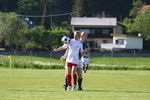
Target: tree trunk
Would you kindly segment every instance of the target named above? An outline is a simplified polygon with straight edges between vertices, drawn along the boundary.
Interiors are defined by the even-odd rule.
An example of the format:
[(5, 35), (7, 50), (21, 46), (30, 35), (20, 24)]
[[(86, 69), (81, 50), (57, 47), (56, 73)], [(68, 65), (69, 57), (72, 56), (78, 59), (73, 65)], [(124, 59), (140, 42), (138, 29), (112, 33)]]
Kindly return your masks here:
[(44, 26), (45, 26), (46, 17), (47, 9), (47, 3), (45, 3), (43, 11), (43, 16), (41, 20), (41, 25)]

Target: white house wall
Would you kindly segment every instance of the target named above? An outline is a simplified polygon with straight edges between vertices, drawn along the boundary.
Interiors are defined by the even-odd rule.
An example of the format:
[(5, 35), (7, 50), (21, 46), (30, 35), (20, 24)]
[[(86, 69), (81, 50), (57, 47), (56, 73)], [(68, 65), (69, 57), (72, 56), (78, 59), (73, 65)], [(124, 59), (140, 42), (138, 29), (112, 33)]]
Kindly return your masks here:
[(128, 37), (127, 36), (127, 41), (126, 48), (129, 49), (143, 49), (143, 39), (142, 38)]

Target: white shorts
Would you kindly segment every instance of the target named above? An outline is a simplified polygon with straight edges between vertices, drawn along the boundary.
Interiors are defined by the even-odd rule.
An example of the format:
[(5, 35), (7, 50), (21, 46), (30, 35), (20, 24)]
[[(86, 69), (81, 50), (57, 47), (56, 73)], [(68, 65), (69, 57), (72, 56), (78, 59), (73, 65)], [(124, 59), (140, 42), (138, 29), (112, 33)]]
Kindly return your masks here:
[(82, 60), (83, 64), (89, 64), (89, 58), (86, 58), (82, 57)]
[(82, 69), (83, 68), (83, 64), (82, 60), (80, 60), (78, 66), (76, 67)]

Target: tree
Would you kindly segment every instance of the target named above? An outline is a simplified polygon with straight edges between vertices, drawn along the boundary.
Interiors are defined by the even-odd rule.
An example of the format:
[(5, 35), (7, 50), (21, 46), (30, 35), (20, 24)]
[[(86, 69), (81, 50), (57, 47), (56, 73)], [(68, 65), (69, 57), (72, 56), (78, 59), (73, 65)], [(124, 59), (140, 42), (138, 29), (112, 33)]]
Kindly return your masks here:
[(65, 30), (60, 28), (56, 28), (52, 30), (49, 30), (50, 35), (51, 47), (53, 48), (57, 48), (62, 45), (61, 39), (63, 36), (67, 36), (68, 35), (68, 31)]
[(137, 35), (141, 30), (140, 31), (141, 27), (138, 29), (136, 28), (140, 26), (138, 25), (142, 26), (139, 24), (139, 21), (137, 21), (137, 16), (141, 16), (141, 15), (140, 11), (143, 6), (145, 3), (140, 0), (134, 0), (132, 6), (133, 4), (133, 6), (129, 13), (130, 17), (131, 18), (126, 17), (123, 21), (123, 25), (126, 26), (126, 33), (133, 35)]
[(39, 49), (40, 50), (49, 49), (61, 46), (62, 45), (61, 40), (61, 39), (65, 34), (66, 36), (68, 32), (65, 30), (57, 28), (50, 30), (46, 30), (45, 27), (41, 26), (36, 26), (38, 27), (35, 27), (31, 29), (25, 31), (25, 35), (27, 42), (26, 40), (25, 49), (28, 50), (33, 50), (37, 49), (35, 50)]
[(49, 28), (50, 24), (50, 20), (49, 20), (50, 18), (48, 17), (47, 19), (46, 15), (48, 14), (50, 8), (51, 12), (52, 10), (51, 8), (52, 4), (56, 1), (54, 0), (19, 0), (18, 3), (18, 7), (19, 5), (18, 9), (21, 14), (30, 14), (35, 15), (33, 14), (37, 15), (37, 14), (42, 16), (41, 19), (33, 18), (32, 18), (35, 22), (35, 23), (39, 25), (40, 24), (46, 27), (47, 28)]
[(84, 17), (85, 16), (87, 17), (91, 16), (90, 13), (88, 2), (88, 0), (75, 0), (74, 3), (73, 8), (73, 12), (76, 12), (76, 14), (71, 15), (73, 16), (80, 17)]
[(24, 37), (22, 33), (23, 30), (27, 29), (27, 24), (23, 21), (19, 19), (16, 13), (0, 13), (0, 26), (1, 24), (0, 31), (0, 38), (6, 39), (5, 40), (6, 46), (12, 49), (13, 48), (20, 47), (20, 44), (21, 46), (23, 42), (24, 44)]
[(36, 27), (35, 27), (29, 30), (26, 30), (25, 33), (26, 40), (27, 40), (25, 45), (25, 49), (29, 50), (34, 49), (43, 49), (47, 46), (46, 41), (47, 43), (47, 38), (49, 38), (49, 34), (48, 36), (46, 29), (42, 26), (38, 26)]
[(150, 39), (150, 9), (148, 10), (144, 13), (137, 16), (134, 21), (133, 26), (137, 26), (133, 28), (135, 28), (135, 30), (136, 30), (141, 33), (142, 33), (145, 38), (146, 39)]
[(147, 10), (143, 12), (140, 12), (142, 7), (143, 7), (143, 5), (144, 3), (140, 1), (142, 0), (136, 0), (136, 3), (134, 0), (133, 5), (134, 5), (133, 9), (130, 10), (130, 15), (134, 16), (133, 17), (132, 19), (128, 18), (125, 18), (123, 22), (123, 25), (126, 26), (126, 32), (129, 34), (138, 36), (139, 33), (142, 34), (142, 35), (144, 39), (144, 49), (149, 49), (150, 51), (150, 9)]
[(136, 17), (140, 12), (140, 10), (143, 6), (145, 3), (140, 0), (134, 0), (133, 3), (133, 7), (130, 11), (130, 16)]

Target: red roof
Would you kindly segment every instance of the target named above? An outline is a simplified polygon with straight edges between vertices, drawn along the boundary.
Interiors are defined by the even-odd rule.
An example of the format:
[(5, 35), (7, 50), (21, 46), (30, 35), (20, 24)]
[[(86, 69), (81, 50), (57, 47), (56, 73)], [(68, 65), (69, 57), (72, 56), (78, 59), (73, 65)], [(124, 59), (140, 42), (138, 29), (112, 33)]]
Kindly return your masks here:
[(143, 13), (147, 10), (150, 9), (150, 5), (144, 5), (141, 9), (141, 11), (139, 12)]

